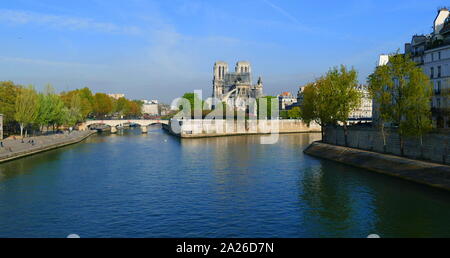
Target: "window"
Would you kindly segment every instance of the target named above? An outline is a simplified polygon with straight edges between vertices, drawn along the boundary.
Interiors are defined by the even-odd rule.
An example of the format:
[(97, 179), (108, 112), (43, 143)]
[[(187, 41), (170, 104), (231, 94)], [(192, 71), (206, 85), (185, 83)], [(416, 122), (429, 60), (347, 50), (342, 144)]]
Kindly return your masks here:
[(430, 67), (432, 68), (429, 70), (431, 70), (430, 77), (432, 80), (434, 77), (434, 67)]
[(435, 94), (438, 95), (441, 93), (441, 81), (438, 81), (435, 86)]
[(438, 73), (437, 77), (440, 78), (441, 76), (441, 66), (438, 66)]

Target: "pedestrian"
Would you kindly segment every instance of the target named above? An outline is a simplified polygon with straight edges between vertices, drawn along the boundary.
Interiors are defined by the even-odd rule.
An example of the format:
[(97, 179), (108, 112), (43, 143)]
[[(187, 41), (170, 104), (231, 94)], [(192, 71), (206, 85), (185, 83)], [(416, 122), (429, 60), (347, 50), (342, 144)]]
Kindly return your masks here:
[(4, 146), (3, 145), (3, 141), (0, 141), (0, 147), (3, 148)]

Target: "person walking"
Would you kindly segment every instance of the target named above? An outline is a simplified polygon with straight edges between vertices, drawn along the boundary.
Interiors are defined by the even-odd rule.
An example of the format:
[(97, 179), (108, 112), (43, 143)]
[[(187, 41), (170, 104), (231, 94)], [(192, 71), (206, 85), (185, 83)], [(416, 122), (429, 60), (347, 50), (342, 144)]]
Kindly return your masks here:
[(0, 141), (0, 147), (3, 148), (4, 147), (3, 142), (4, 141)]

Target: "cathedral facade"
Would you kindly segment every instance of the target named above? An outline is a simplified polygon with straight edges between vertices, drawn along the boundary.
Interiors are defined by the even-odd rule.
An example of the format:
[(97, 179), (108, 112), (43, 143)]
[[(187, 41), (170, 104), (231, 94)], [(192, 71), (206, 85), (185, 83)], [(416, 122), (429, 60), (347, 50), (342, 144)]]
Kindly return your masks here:
[(236, 64), (234, 72), (229, 72), (229, 67), (227, 63), (219, 61), (215, 63), (214, 67), (213, 86), (213, 97), (223, 102), (226, 102), (229, 106), (233, 106), (238, 108), (246, 104), (249, 98), (258, 98), (263, 97), (263, 85), (261, 77), (259, 77), (257, 84), (253, 84), (252, 77), (251, 63), (241, 61)]

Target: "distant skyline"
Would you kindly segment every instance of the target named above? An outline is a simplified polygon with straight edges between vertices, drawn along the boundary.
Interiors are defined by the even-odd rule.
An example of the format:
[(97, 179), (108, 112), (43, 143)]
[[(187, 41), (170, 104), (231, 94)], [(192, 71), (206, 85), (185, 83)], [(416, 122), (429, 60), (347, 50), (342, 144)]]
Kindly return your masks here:
[(254, 79), (262, 76), (266, 94), (273, 95), (288, 91), (295, 94), (300, 86), (327, 72), (330, 67), (342, 64), (358, 69), (360, 82), (365, 83), (367, 76), (373, 71), (379, 54), (403, 51), (404, 43), (409, 42), (412, 35), (430, 33), (438, 8), (447, 5), (448, 1), (432, 0), (427, 1), (417, 0), (389, 1), (385, 0), (323, 1), (239, 0), (218, 1), (184, 0), (159, 1), (141, 0), (120, 1), (115, 0), (42, 1), (14, 0), (0, 3), (0, 80), (11, 80), (20, 84), (32, 84), (41, 89), (50, 82), (57, 91), (65, 91), (88, 86), (95, 92), (124, 93), (130, 99), (158, 99), (169, 104), (175, 98), (197, 89), (203, 89), (205, 98), (211, 95), (213, 63), (219, 60), (228, 62), (232, 67), (239, 60), (251, 61)]

